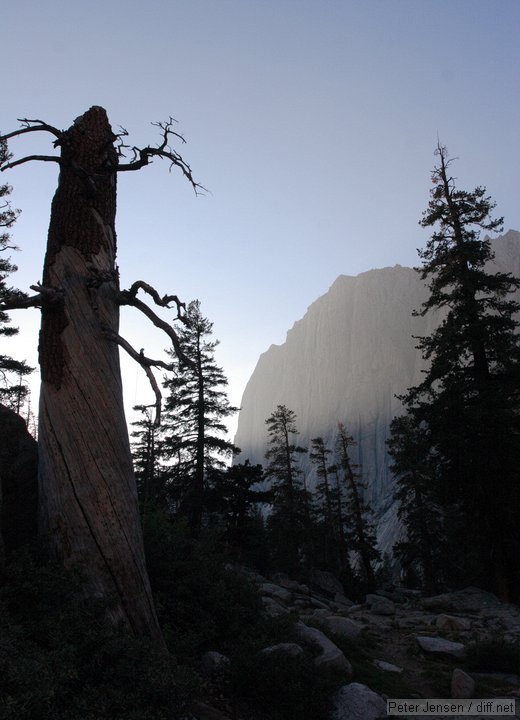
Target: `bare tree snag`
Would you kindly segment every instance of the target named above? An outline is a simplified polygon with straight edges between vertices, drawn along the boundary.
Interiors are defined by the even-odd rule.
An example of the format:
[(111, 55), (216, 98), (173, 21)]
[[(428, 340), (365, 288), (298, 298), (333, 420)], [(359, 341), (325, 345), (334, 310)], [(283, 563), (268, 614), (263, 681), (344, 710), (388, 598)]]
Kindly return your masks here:
[[(29, 156), (2, 166), (2, 170), (32, 159), (57, 162), (61, 166), (58, 187), (53, 200), (42, 284), (34, 287), (38, 295), (14, 297), (10, 307), (41, 306), (42, 318), (39, 347), (42, 380), (39, 415), (39, 532), (51, 554), (68, 567), (78, 567), (84, 576), (89, 597), (106, 599), (110, 621), (129, 627), (137, 636), (148, 636), (163, 645), (146, 570), (135, 483), (123, 403), (118, 344), (128, 349), (118, 332), (120, 304), (135, 305), (168, 334), (174, 344), (178, 344), (175, 332), (135, 296), (141, 287), (161, 306), (175, 301), (179, 317), (182, 305), (174, 295), (162, 298), (148, 285), (138, 282), (126, 294), (122, 303), (116, 264), (116, 238), (115, 227), (117, 171), (143, 168), (152, 157), (165, 157), (185, 175), (197, 192), (188, 164), (168, 145), (172, 122), (159, 124), (163, 139), (158, 148), (134, 149), (134, 161), (124, 166), (118, 163), (122, 154), (103, 108), (93, 107), (64, 132), (37, 120), (25, 120), (23, 128), (3, 137), (7, 138), (43, 130), (57, 137), (53, 145), (61, 149), (61, 156)], [(165, 366), (139, 355), (140, 363), (151, 373), (150, 365)]]
[[(77, 120), (60, 141), (62, 151), (59, 184), (53, 201), (42, 284), (62, 293), (62, 303), (42, 303), (42, 322), (39, 350), (42, 379), (39, 416), (39, 456), (40, 532), (52, 554), (67, 566), (79, 567), (86, 578), (89, 595), (108, 600), (108, 611), (113, 622), (128, 625), (135, 634), (161, 638), (146, 570), (133, 469), (123, 405), (118, 349), (115, 344), (104, 341), (99, 321), (117, 334), (119, 321), (117, 276), (115, 272), (116, 240), (115, 229), (117, 156), (113, 145), (114, 137), (104, 109), (94, 107)], [(91, 264), (101, 272), (112, 273), (114, 279), (98, 286), (95, 308), (89, 284)], [(88, 183), (87, 176), (96, 178)]]

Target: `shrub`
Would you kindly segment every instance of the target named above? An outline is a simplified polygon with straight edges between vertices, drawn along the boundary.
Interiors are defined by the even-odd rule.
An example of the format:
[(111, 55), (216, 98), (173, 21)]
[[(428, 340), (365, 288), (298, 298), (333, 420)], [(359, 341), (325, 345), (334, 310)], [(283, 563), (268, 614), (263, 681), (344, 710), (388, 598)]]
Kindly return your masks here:
[(169, 520), (158, 512), (145, 519), (145, 545), (149, 575), (156, 599), (159, 616), (170, 647), (183, 662), (196, 663), (201, 654), (207, 650), (217, 650), (224, 653), (232, 653), (245, 646), (256, 647), (263, 641), (279, 635), (281, 623), (265, 618), (259, 594), (250, 581), (226, 566), (226, 558), (213, 531), (203, 532), (199, 539), (193, 539), (183, 522)]
[(181, 717), (194, 688), (194, 675), (162, 655), (158, 655), (148, 643), (111, 628), (103, 620), (105, 609), (102, 604), (87, 603), (80, 597), (80, 578), (53, 565), (36, 563), (27, 552), (12, 556), (6, 569), (4, 585), (0, 589), (0, 720), (135, 720), (159, 720)]
[(325, 673), (317, 671), (311, 656), (307, 654), (299, 657), (291, 657), (284, 653), (259, 654), (248, 653), (236, 657), (231, 668), (231, 686), (235, 696), (252, 704), (271, 720), (295, 720), (299, 718), (311, 718), (315, 720), (327, 720), (330, 716), (333, 690), (338, 686), (333, 679)]
[(520, 643), (507, 640), (502, 637), (477, 641), (467, 646), (467, 667), (472, 671), (491, 672), (520, 673)]

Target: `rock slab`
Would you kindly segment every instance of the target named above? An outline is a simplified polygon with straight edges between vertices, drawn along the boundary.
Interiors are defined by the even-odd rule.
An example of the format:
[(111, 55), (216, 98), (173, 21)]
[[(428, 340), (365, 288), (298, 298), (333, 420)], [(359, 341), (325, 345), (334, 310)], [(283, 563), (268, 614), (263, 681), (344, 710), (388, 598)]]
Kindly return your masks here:
[(378, 718), (386, 716), (386, 703), (381, 696), (374, 692), (367, 686), (360, 683), (351, 683), (342, 687), (337, 693), (334, 700), (334, 709), (333, 716), (334, 720), (375, 720)]
[(436, 655), (450, 656), (456, 658), (463, 658), (465, 655), (465, 647), (462, 643), (454, 642), (443, 638), (422, 636), (417, 636), (416, 640), (419, 646), (424, 651)]
[(472, 697), (475, 690), (476, 684), (472, 677), (458, 667), (453, 670), (451, 681), (451, 697), (455, 699), (467, 699)]
[(321, 652), (315, 659), (315, 665), (319, 668), (326, 667), (335, 670), (343, 672), (350, 678), (352, 675), (352, 666), (343, 653), (326, 635), (316, 628), (309, 627), (300, 621), (296, 625), (296, 631), (300, 638), (305, 642), (316, 647), (320, 648)]

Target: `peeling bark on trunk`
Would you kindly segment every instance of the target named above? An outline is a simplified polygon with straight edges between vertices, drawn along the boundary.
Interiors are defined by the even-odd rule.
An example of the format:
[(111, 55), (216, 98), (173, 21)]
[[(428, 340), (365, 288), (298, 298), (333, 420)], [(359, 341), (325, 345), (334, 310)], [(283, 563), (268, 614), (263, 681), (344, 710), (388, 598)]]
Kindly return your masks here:
[(146, 569), (137, 502), (137, 494), (123, 405), (118, 346), (103, 335), (103, 327), (118, 333), (119, 314), (115, 224), (117, 154), (113, 145), (115, 138), (103, 108), (93, 107), (75, 122), (60, 141), (62, 158), (58, 188), (53, 201), (42, 284), (62, 292), (62, 301), (43, 305), (39, 350), (42, 378), (39, 417), (39, 455), (40, 533), (51, 554), (68, 567), (78, 567), (84, 575), (89, 596), (106, 600), (110, 621), (130, 628), (136, 635), (153, 637), (159, 644), (163, 642), (156, 616)]

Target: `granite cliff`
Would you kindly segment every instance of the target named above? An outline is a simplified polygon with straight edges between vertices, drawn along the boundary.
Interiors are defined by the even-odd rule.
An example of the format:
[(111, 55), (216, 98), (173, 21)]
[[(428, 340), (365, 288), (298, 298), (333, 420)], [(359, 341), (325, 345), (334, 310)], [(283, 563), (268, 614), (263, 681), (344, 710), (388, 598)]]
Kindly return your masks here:
[[(235, 442), (243, 451), (236, 461), (264, 462), (267, 439), (265, 420), (280, 403), (296, 411), (300, 445), (309, 446), (311, 438), (321, 435), (332, 448), (338, 422), (343, 422), (358, 443), (352, 458), (361, 465), (363, 477), (367, 483), (366, 498), (374, 509), (378, 525), (378, 537), (382, 550), (390, 551), (399, 531), (393, 494), (394, 489), (385, 442), (388, 438), (390, 420), (402, 410), (396, 396), (420, 381), (423, 362), (413, 337), (429, 334), (439, 321), (439, 313), (430, 313), (425, 317), (412, 317), (412, 310), (420, 307), (429, 293), (417, 273), (412, 268), (397, 266), (368, 271), (356, 276), (340, 275), (328, 291), (311, 305), (302, 319), (296, 322), (282, 345), (272, 345), (260, 358), (243, 394)], [(493, 241), (496, 269), (520, 276), (520, 232), (510, 230)], [(315, 478), (307, 456), (301, 462), (311, 486)]]

